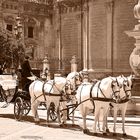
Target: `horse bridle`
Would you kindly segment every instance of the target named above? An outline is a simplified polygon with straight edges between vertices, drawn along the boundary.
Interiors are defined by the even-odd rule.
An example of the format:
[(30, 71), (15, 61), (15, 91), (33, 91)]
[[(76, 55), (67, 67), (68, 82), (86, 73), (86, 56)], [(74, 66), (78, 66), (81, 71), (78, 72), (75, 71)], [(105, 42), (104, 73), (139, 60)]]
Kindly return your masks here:
[(117, 98), (116, 93), (120, 93), (120, 90), (117, 90), (115, 92), (113, 86), (114, 88), (114, 83), (117, 83), (117, 86), (120, 87), (119, 84), (118, 80), (117, 79), (116, 77), (114, 81), (114, 79), (112, 79), (111, 86), (113, 93), (112, 94), (112, 98), (114, 96), (116, 101)]
[[(131, 88), (130, 89), (126, 89), (126, 87), (128, 87), (130, 86), (129, 83), (128, 79), (123, 81), (123, 88), (126, 95), (127, 99), (129, 96), (128, 92), (131, 92)], [(125, 84), (125, 83), (127, 83)], [(126, 85), (127, 84), (127, 85)]]
[(77, 77), (79, 77), (79, 81), (82, 81), (82, 79), (80, 75), (81, 74), (77, 75), (79, 74), (76, 74), (71, 78), (74, 79), (74, 83), (76, 87), (80, 85), (76, 83)]
[[(116, 94), (117, 93), (119, 92), (120, 94), (120, 90), (116, 90), (115, 92), (113, 86), (115, 85), (112, 83), (117, 83), (118, 87), (119, 85), (119, 84), (116, 78), (115, 80), (113, 79), (112, 78), (111, 86), (113, 93), (112, 94), (112, 98), (114, 94), (115, 99), (116, 97), (117, 99)], [(100, 90), (103, 96), (106, 98), (106, 97), (101, 88), (100, 87), (102, 81), (100, 81), (98, 85), (97, 96), (98, 99), (98, 91)]]

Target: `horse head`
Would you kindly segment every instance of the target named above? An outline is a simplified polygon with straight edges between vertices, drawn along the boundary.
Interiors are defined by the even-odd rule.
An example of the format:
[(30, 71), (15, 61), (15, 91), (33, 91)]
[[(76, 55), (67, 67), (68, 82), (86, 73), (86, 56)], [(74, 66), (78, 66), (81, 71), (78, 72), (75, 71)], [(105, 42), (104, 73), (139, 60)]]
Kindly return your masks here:
[(125, 94), (125, 98), (129, 99), (131, 96), (131, 90), (133, 85), (132, 82), (132, 75), (131, 75), (127, 77), (122, 76), (123, 80), (123, 90)]
[(120, 84), (117, 78), (113, 77), (110, 78), (112, 79), (111, 84), (112, 94), (111, 95), (113, 100), (115, 100), (115, 102), (118, 102), (120, 98), (120, 89), (122, 88), (122, 84)]
[(121, 85), (119, 98), (119, 102), (122, 102), (126, 100), (126, 101), (129, 100), (130, 96), (131, 97), (132, 81), (132, 76), (130, 76), (126, 77), (122, 75), (117, 77), (116, 78), (118, 82), (120, 86)]
[(72, 86), (70, 82), (70, 81), (67, 80), (65, 86), (65, 90), (64, 88), (66, 95), (71, 95), (71, 94), (73, 90)]
[(76, 72), (73, 72), (69, 73), (66, 79), (71, 83), (71, 90), (75, 91), (77, 88), (82, 82), (82, 78), (80, 74), (81, 73)]

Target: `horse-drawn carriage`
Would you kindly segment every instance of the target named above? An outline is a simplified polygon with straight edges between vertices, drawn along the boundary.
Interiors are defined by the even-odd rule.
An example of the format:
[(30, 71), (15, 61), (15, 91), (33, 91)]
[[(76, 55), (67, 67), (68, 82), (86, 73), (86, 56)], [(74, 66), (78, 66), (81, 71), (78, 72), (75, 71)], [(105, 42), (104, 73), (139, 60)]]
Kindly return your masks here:
[[(14, 105), (14, 116), (16, 120), (21, 120), (22, 117), (28, 115), (29, 111), (30, 113), (31, 107), (30, 96), (29, 92), (22, 89), (19, 89), (19, 80), (18, 80), (16, 75), (8, 74), (2, 74), (4, 75), (0, 75), (0, 102), (5, 102), (4, 106), (2, 107), (7, 107), (8, 104), (13, 103)], [(53, 121), (56, 120), (57, 116), (56, 117), (56, 112), (55, 112), (53, 104), (51, 104), (50, 115), (50, 117)], [(43, 102), (39, 105), (42, 106), (43, 106), (42, 108), (44, 109), (44, 106), (46, 108), (45, 104)]]
[[(78, 107), (83, 119), (83, 131), (87, 133), (86, 121), (86, 117), (89, 112), (94, 110), (95, 120), (94, 127), (94, 131), (96, 134), (96, 124), (99, 118), (100, 110), (104, 108), (103, 125), (103, 133), (106, 133), (107, 128), (108, 130), (107, 121), (108, 110), (111, 102), (114, 107), (114, 134), (116, 131), (116, 127), (115, 127), (118, 108), (121, 108), (122, 112), (123, 122), (122, 130), (125, 135), (124, 123), (125, 119), (124, 120), (127, 104), (131, 96), (132, 76), (124, 77), (125, 76), (113, 77), (108, 77), (98, 81), (94, 84), (86, 81), (81, 83), (79, 74), (77, 79), (77, 73), (70, 73), (67, 78), (61, 77), (45, 82), (39, 79), (36, 80), (31, 83), (29, 88), (29, 92), (21, 90), (19, 90), (18, 85), (18, 81), (14, 76), (10, 75), (0, 75), (0, 96), (1, 100), (10, 103), (14, 103), (14, 115), (16, 120), (20, 120), (22, 116), (27, 115), (31, 109), (33, 114), (34, 120), (39, 122), (39, 117), (37, 111), (38, 107), (40, 103), (47, 107), (47, 122), (49, 121), (48, 119), (49, 115), (51, 119), (55, 121), (57, 117), (60, 124), (60, 112), (62, 112), (64, 118), (66, 117), (63, 111), (67, 111), (67, 104), (66, 106), (67, 99), (62, 102), (60, 101), (63, 96), (69, 96), (69, 97), (73, 96), (77, 99), (71, 100), (72, 104), (68, 108), (72, 108), (72, 113)], [(60, 102), (63, 108), (60, 110)], [(76, 93), (74, 95), (73, 93), (76, 89)], [(72, 120), (74, 124), (74, 115)], [(79, 85), (78, 88), (75, 86)], [(77, 104), (74, 103), (76, 100)], [(30, 96), (28, 95), (30, 91)], [(63, 120), (66, 121), (66, 118)], [(80, 81), (80, 86), (79, 84)]]

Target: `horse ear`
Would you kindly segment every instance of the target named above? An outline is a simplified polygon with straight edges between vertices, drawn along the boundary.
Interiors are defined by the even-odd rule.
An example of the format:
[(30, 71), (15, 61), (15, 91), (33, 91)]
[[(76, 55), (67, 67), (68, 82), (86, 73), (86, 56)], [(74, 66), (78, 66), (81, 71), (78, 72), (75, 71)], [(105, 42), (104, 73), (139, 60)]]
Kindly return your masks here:
[(122, 73), (121, 77), (124, 78), (124, 75)]
[(132, 75), (128, 76), (128, 80), (129, 78), (130, 80), (133, 79), (133, 75), (131, 74)]

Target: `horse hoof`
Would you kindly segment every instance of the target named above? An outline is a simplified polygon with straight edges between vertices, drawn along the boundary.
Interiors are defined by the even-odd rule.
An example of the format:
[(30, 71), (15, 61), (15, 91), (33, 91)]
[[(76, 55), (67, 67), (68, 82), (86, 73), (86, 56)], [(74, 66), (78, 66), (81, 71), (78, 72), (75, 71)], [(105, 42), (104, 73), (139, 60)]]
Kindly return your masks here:
[(87, 129), (83, 129), (83, 133), (85, 134), (89, 132), (89, 130)]
[(123, 133), (123, 137), (126, 137), (128, 135), (125, 133)]
[(106, 134), (104, 131), (103, 136), (107, 136), (107, 132)]
[(64, 122), (63, 127), (67, 127), (67, 123), (66, 125)]
[(110, 132), (109, 129), (106, 129), (106, 132), (109, 133)]
[(113, 132), (113, 136), (116, 136), (118, 134), (114, 133)]
[(67, 125), (63, 123), (58, 126), (62, 127), (66, 127)]
[(74, 125), (76, 124), (72, 124), (72, 127), (76, 126)]
[(41, 123), (39, 121), (35, 121), (35, 124), (39, 125), (37, 124)]
[(47, 124), (48, 127), (50, 127), (50, 124)]
[(71, 120), (68, 116), (67, 120)]
[(40, 119), (34, 119), (35, 122), (40, 122)]
[(97, 133), (95, 132), (92, 134), (95, 136), (97, 136)]

